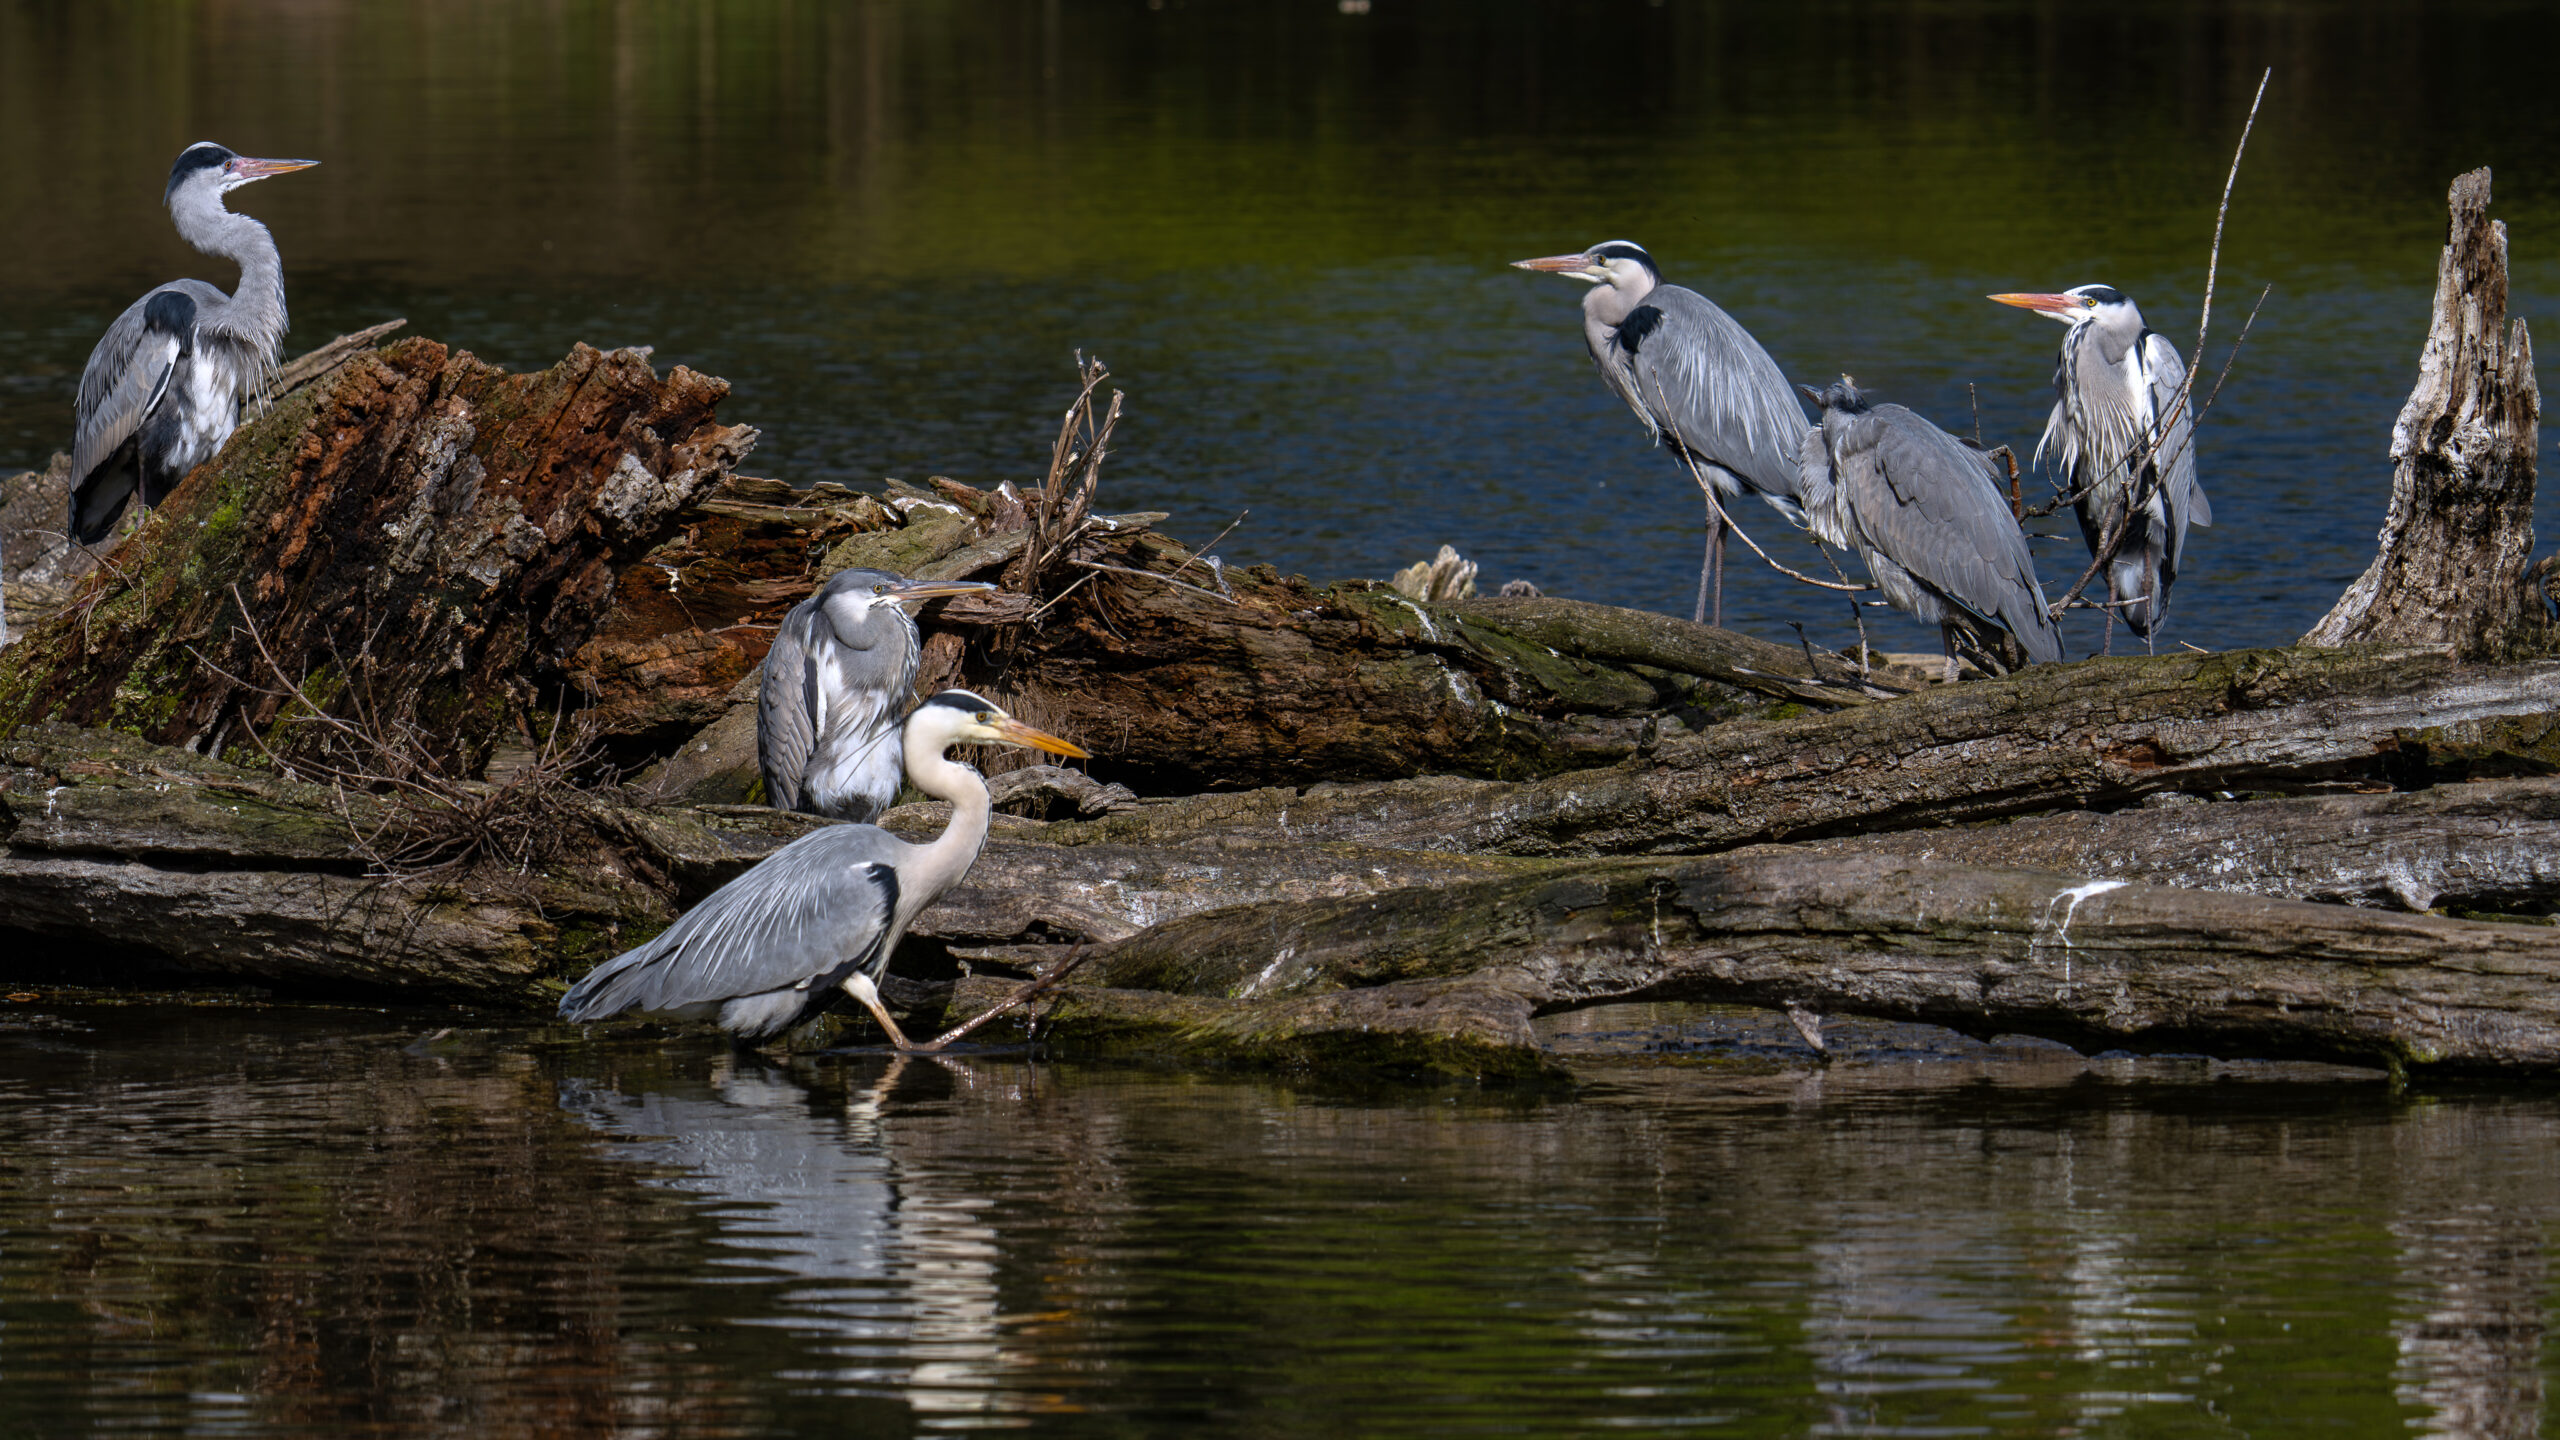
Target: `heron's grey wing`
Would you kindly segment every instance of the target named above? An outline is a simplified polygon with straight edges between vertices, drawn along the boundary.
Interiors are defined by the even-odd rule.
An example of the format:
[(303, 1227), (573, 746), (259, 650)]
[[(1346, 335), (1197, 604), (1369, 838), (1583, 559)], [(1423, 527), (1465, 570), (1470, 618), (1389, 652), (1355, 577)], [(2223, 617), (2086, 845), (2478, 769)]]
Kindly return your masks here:
[(2186, 366), (2172, 343), (2154, 331), (2145, 337), (2145, 362), (2151, 377), (2155, 413), (2168, 416), (2161, 453), (2166, 460), (2162, 489), (2168, 522), (2169, 558), (2174, 568), (2182, 553), (2185, 528), (2189, 525), (2211, 527), (2212, 509), (2196, 475), (2192, 396), (2182, 400), (2179, 393), (2187, 382)]
[(1726, 467), (1762, 495), (1800, 502), (1800, 451), (1807, 422), (1792, 386), (1763, 346), (1736, 320), (1702, 295), (1677, 285), (1654, 289), (1620, 327), (1616, 343), (1625, 353), (1639, 396), (1692, 456)]
[(198, 307), (195, 298), (182, 282), (150, 292), (119, 314), (92, 350), (77, 393), (72, 470), (76, 485), (130, 439), (167, 392), (177, 361), (192, 339)]
[(1856, 495), (1858, 524), (1876, 546), (1922, 581), (1976, 615), (2009, 628), (2036, 661), (2058, 660), (2061, 640), (2034, 569), (2026, 538), (1980, 453), (1904, 406), (1884, 405), (1861, 417), (1852, 430), (1866, 461)]
[(760, 768), (768, 806), (791, 812), (800, 809), (804, 782), (816, 743), (818, 717), (811, 646), (818, 641), (822, 618), (814, 601), (804, 601), (787, 613), (766, 656), (758, 703), (757, 730)]
[(907, 846), (872, 826), (839, 825), (822, 828), (784, 847), (692, 908), (658, 937), (599, 966), (562, 997), (559, 1014), (565, 1019), (584, 1022), (627, 1011), (676, 1011), (795, 987), (814, 992), (823, 984), (838, 983), (852, 967), (868, 963), (888, 936), (898, 893), (897, 866)]

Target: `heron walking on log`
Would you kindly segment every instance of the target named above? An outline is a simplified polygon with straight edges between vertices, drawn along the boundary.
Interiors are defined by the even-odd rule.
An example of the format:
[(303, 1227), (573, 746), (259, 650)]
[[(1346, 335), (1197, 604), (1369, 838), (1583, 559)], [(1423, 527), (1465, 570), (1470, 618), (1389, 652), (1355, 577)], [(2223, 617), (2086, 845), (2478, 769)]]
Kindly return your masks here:
[(279, 251), (265, 225), (225, 208), (223, 197), (241, 185), (316, 165), (316, 160), (246, 158), (210, 141), (187, 147), (170, 172), (164, 200), (180, 236), (202, 253), (232, 260), (240, 267), (239, 287), (230, 296), (203, 280), (183, 279), (160, 286), (136, 301), (113, 321), (87, 361), (78, 390), (68, 529), (80, 544), (94, 544), (109, 535), (133, 496), (154, 507), (192, 468), (215, 455), (236, 427), (240, 409), (273, 371), (288, 322)]
[(758, 752), (768, 805), (862, 823), (874, 820), (890, 806), (901, 784), (900, 720), (909, 706), (920, 660), (920, 636), (908, 607), (931, 598), (993, 589), (982, 582), (912, 581), (878, 570), (848, 568), (786, 614), (766, 659), (757, 719)]
[(1803, 488), (1812, 529), (1827, 543), (1855, 550), (1890, 604), (1941, 629), (1950, 682), (1957, 676), (1957, 635), (1962, 631), (1987, 655), (1995, 646), (1990, 631), (2007, 631), (2034, 662), (2059, 660), (2062, 641), (2033, 568), (2026, 539), (2001, 490), (1992, 459), (1900, 404), (1875, 405), (1846, 378), (1827, 389), (1804, 391), (1822, 411), (1822, 426), (1806, 435), (1802, 455)]
[(882, 1004), (877, 987), (897, 942), (917, 915), (966, 876), (984, 843), (992, 814), (989, 791), (976, 771), (944, 754), (955, 743), (1019, 745), (1076, 758), (1088, 753), (1063, 739), (1021, 724), (975, 693), (946, 689), (919, 705), (902, 726), (906, 774), (926, 794), (952, 803), (952, 814), (939, 838), (913, 845), (869, 824), (830, 825), (794, 841), (706, 898), (655, 939), (603, 963), (563, 996), (558, 1014), (569, 1021), (591, 1021), (630, 1011), (713, 1021), (744, 1042), (766, 1041), (818, 1016), (841, 987), (870, 1011), (899, 1051), (929, 1050), (908, 1040)]
[(2154, 643), (2181, 560), (2187, 527), (2211, 525), (2211, 506), (2196, 477), (2185, 365), (2174, 344), (2147, 326), (2134, 300), (2108, 285), (2089, 284), (2061, 293), (2008, 293), (1988, 298), (2050, 316), (2070, 327), (2060, 346), (2054, 380), (2057, 398), (2035, 458), (2054, 455), (2075, 502), (2079, 524), (2093, 558), (2105, 548), (2108, 535), (2124, 532), (2106, 569), (2109, 597), (2106, 641), (2111, 644), (2113, 621), (2118, 612), (2147, 645)]
[(1583, 299), (1585, 340), (1606, 384), (1643, 420), (1651, 434), (1710, 489), (1707, 538), (1694, 619), (1721, 624), (1721, 585), (1725, 530), (1722, 508), (1747, 494), (1757, 496), (1799, 527), (1806, 525), (1797, 457), (1808, 426), (1784, 374), (1756, 339), (1726, 312), (1696, 291), (1663, 284), (1654, 261), (1642, 247), (1619, 239), (1596, 245), (1586, 252), (1513, 262), (1520, 268), (1572, 276), (1593, 286)]

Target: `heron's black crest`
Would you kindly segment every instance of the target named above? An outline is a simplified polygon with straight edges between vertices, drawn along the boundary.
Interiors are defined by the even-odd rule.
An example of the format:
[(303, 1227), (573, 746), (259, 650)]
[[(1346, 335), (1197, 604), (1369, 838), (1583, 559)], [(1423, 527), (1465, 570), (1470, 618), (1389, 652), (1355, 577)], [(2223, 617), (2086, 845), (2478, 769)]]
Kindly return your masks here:
[(1598, 259), (1629, 259), (1641, 264), (1659, 282), (1659, 270), (1649, 253), (1635, 243), (1622, 240), (1613, 240), (1594, 246), (1588, 253)]
[(237, 158), (235, 153), (220, 144), (209, 142), (200, 142), (186, 149), (174, 163), (164, 195), (173, 194), (184, 181), (198, 171), (218, 168)]
[(2123, 302), (2127, 297), (2121, 292), (2110, 286), (2099, 284), (2082, 287), (2077, 293), (2095, 301), (2101, 305), (2113, 304)]
[(1000, 709), (991, 702), (973, 692), (959, 689), (952, 689), (937, 692), (922, 703), (927, 707), (936, 706), (953, 709), (972, 716)]

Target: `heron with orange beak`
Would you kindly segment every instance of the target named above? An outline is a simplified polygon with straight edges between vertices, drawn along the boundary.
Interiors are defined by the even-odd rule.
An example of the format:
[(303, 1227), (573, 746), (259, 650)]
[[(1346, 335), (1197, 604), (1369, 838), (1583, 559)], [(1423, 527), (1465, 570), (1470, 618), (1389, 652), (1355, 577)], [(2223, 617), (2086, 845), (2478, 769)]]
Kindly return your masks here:
[(234, 261), (240, 268), (239, 287), (229, 296), (208, 282), (186, 278), (160, 286), (126, 307), (92, 350), (77, 391), (68, 530), (82, 545), (108, 537), (133, 497), (154, 507), (196, 466), (216, 455), (236, 427), (241, 405), (255, 395), (276, 366), (288, 322), (279, 251), (265, 225), (227, 210), (222, 197), (245, 184), (314, 166), (315, 160), (245, 158), (213, 142), (198, 142), (181, 153), (170, 172), (163, 200), (181, 237), (201, 252)]
[(2196, 476), (2191, 412), (2185, 393), (2187, 370), (2175, 345), (2147, 326), (2134, 300), (2110, 286), (2092, 283), (2062, 293), (2006, 293), (1988, 298), (2049, 316), (2069, 327), (2057, 356), (2054, 406), (2035, 456), (2039, 464), (2052, 456), (2093, 558), (2119, 528), (2123, 536), (2105, 567), (2109, 594), (2107, 640), (2118, 613), (2147, 645), (2155, 645), (2172, 585), (2181, 569), (2187, 528), (2212, 524), (2211, 505)]
[(901, 727), (905, 774), (918, 789), (953, 806), (944, 830), (933, 841), (914, 845), (870, 824), (830, 824), (788, 844), (696, 905), (659, 936), (598, 966), (564, 995), (558, 1013), (568, 1021), (595, 1021), (626, 1012), (710, 1020), (744, 1043), (770, 1041), (826, 1011), (840, 989), (867, 1009), (899, 1051), (929, 1050), (907, 1039), (880, 999), (878, 987), (898, 942), (919, 913), (967, 876), (984, 844), (991, 820), (991, 796), (979, 773), (944, 753), (954, 744), (1001, 744), (1088, 759), (1077, 745), (1019, 722), (973, 692), (946, 689), (917, 706)]
[(1586, 252), (1513, 262), (1518, 268), (1563, 275), (1591, 285), (1582, 302), (1587, 347), (1605, 382), (1708, 492), (1707, 539), (1694, 618), (1720, 624), (1725, 508), (1746, 495), (1757, 496), (1799, 528), (1807, 525), (1797, 458), (1810, 427), (1784, 374), (1761, 344), (1726, 312), (1698, 292), (1662, 282), (1653, 260), (1642, 247), (1621, 239), (1596, 245)]

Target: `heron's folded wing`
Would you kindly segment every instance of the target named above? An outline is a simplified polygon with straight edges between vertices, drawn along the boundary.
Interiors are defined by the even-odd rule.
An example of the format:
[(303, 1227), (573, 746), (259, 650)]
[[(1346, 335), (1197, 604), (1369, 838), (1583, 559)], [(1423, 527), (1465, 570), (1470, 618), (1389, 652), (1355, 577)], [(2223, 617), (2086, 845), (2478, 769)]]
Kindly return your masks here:
[(805, 779), (816, 742), (818, 710), (810, 648), (821, 619), (814, 604), (805, 601), (787, 613), (766, 656), (758, 704), (758, 757), (768, 805), (787, 811), (799, 809)]
[(131, 437), (165, 394), (175, 363), (191, 339), (197, 306), (184, 288), (163, 287), (134, 302), (112, 322), (87, 361), (78, 391), (72, 469), (75, 481), (88, 476)]
[(604, 963), (564, 996), (559, 1012), (565, 1020), (592, 1020), (627, 1011), (664, 1012), (826, 980), (873, 954), (888, 933), (898, 891), (896, 866), (902, 843), (871, 826), (839, 825), (813, 832), (785, 847), (703, 900), (655, 939)]
[(1769, 353), (1741, 324), (1707, 298), (1681, 286), (1665, 286), (1654, 290), (1620, 328), (1618, 343), (1627, 353), (1640, 398), (1691, 454), (1730, 469), (1763, 493), (1800, 499), (1800, 449), (1807, 421), (1794, 391)]
[(1872, 515), (1861, 509), (1860, 522), (1882, 549), (1922, 580), (1977, 615), (2006, 625), (2036, 660), (2059, 659), (2060, 637), (2050, 617), (2024, 534), (1979, 452), (1905, 407), (1888, 404), (1863, 417), (1857, 431), (1872, 439), (1866, 455), (1878, 478), (1856, 498), (1878, 502)]
[(2161, 452), (2167, 462), (2162, 477), (2173, 568), (2182, 552), (2185, 528), (2189, 525), (2211, 527), (2212, 507), (2196, 475), (2192, 398), (2182, 401), (2179, 393), (2187, 383), (2186, 367), (2173, 344), (2155, 332), (2145, 338), (2145, 359), (2151, 376), (2155, 411), (2168, 416)]

